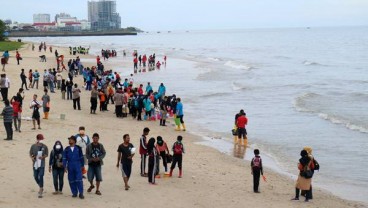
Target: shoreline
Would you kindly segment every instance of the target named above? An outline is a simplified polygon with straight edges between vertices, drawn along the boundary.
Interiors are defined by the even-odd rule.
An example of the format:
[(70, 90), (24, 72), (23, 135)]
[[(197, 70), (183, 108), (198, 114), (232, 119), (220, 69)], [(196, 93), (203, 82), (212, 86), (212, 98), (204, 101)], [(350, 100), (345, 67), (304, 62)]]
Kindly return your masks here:
[[(169, 197), (180, 197), (179, 202), (174, 207), (194, 206), (207, 207), (238, 207), (245, 204), (255, 207), (313, 207), (317, 206), (326, 207), (362, 207), (367, 206), (360, 203), (342, 199), (326, 191), (314, 190), (315, 199), (308, 204), (288, 201), (293, 197), (294, 192), (293, 185), (295, 181), (269, 169), (265, 168), (265, 174), (269, 180), (268, 184), (261, 182), (262, 195), (253, 195), (249, 163), (225, 154), (218, 150), (210, 147), (196, 144), (202, 137), (185, 132), (180, 132), (184, 137), (184, 143), (188, 152), (184, 157), (184, 178), (179, 180), (175, 178), (169, 179), (159, 179), (157, 188), (148, 186), (146, 179), (138, 176), (139, 160), (137, 155), (133, 165), (132, 180), (131, 184), (136, 195), (129, 195), (132, 200), (132, 206), (147, 205), (152, 196), (159, 197), (159, 194), (165, 193), (170, 196), (161, 196), (160, 200), (170, 203)], [(67, 101), (61, 101), (59, 92), (51, 95), (52, 102), (50, 121), (41, 120), (41, 125), (45, 125), (41, 131), (46, 138), (46, 143), (50, 149), (55, 138), (49, 138), (53, 135), (61, 140), (65, 146), (66, 137), (72, 132), (76, 133), (79, 123), (85, 125), (88, 134), (92, 135), (94, 129), (101, 134), (101, 140), (108, 152), (108, 156), (103, 167), (103, 175), (107, 177), (101, 186), (104, 195), (100, 198), (108, 201), (110, 207), (116, 207), (118, 203), (111, 195), (124, 194), (129, 193), (122, 191), (123, 185), (119, 189), (116, 182), (122, 182), (119, 172), (115, 175), (112, 164), (114, 165), (116, 148), (121, 141), (122, 133), (126, 132), (131, 134), (132, 142), (137, 148), (137, 141), (144, 126), (149, 126), (154, 136), (161, 135), (171, 144), (178, 133), (171, 129), (159, 128), (157, 122), (137, 122), (130, 119), (116, 119), (111, 111), (90, 116), (86, 110), (89, 106), (89, 94), (82, 90), (82, 112), (76, 112), (72, 110), (71, 103), (64, 105)], [(31, 167), (25, 159), (26, 154), (11, 156), (13, 147), (22, 152), (26, 152), (35, 138), (33, 134), (40, 131), (33, 132), (28, 129), (21, 133), (14, 132), (16, 140), (10, 145), (2, 141), (7, 147), (3, 154), (9, 159), (22, 159), (21, 164), (26, 167), (22, 172), (17, 168), (5, 171), (9, 176), (19, 174), (23, 177), (17, 185), (26, 186), (26, 192), (19, 190), (24, 198), (36, 202), (36, 194), (32, 195), (29, 191), (37, 188), (31, 176)], [(12, 83), (9, 95), (12, 96), (20, 83), (19, 79), (20, 67), (24, 66), (26, 71), (36, 64), (40, 72), (44, 63), (38, 62), (38, 52), (31, 52), (29, 44), (20, 50), (21, 54), (25, 57), (19, 68), (15, 63), (14, 58), (6, 69)], [(50, 204), (55, 200), (68, 200), (70, 193), (66, 177), (64, 181), (65, 185), (64, 196), (59, 198), (51, 195), (52, 180), (47, 172), (45, 179), (48, 192), (43, 200)], [(86, 199), (83, 203), (79, 201), (70, 202), (69, 206), (90, 203), (104, 204), (101, 200), (96, 201), (99, 197), (87, 194)], [(28, 204), (27, 200), (12, 199), (0, 197), (0, 205), (9, 203), (13, 207), (13, 203)], [(105, 124), (121, 122), (122, 127), (118, 132), (114, 132), (114, 125), (100, 125), (92, 120), (98, 118)], [(5, 197), (5, 190), (14, 190), (9, 182), (4, 181), (8, 178), (0, 175), (0, 182), (5, 184), (5, 189), (0, 192)], [(149, 200), (142, 200), (138, 195), (143, 191), (147, 191)], [(8, 161), (0, 164), (1, 174), (7, 166), (13, 164)], [(66, 111), (66, 121), (58, 120), (58, 114)], [(57, 47), (59, 54), (68, 54), (68, 49)], [(30, 92), (26, 92), (25, 106), (27, 105), (31, 95)], [(50, 65), (54, 55), (46, 51)], [(81, 62), (85, 58), (92, 59), (93, 55), (85, 56), (81, 55)], [(104, 61), (105, 69), (115, 68)], [(53, 131), (60, 126), (67, 131)], [(34, 90), (30, 90), (41, 95), (42, 89)], [(28, 128), (28, 122), (23, 122), (23, 128)], [(82, 77), (77, 77), (79, 84)], [(29, 113), (28, 108), (24, 114)], [(59, 108), (59, 113), (54, 111)], [(0, 132), (5, 132), (2, 127)], [(117, 194), (116, 187), (120, 190)], [(66, 61), (70, 55), (66, 55)], [(114, 180), (110, 176), (114, 174)], [(235, 196), (233, 192), (240, 194)]]

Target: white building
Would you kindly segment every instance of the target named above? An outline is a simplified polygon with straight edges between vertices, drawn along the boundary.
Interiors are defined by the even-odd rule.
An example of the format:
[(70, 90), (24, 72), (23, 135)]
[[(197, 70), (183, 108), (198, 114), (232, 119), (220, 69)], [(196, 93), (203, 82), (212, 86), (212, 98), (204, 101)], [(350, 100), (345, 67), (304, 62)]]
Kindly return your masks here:
[(50, 14), (34, 14), (33, 17), (33, 23), (50, 23)]

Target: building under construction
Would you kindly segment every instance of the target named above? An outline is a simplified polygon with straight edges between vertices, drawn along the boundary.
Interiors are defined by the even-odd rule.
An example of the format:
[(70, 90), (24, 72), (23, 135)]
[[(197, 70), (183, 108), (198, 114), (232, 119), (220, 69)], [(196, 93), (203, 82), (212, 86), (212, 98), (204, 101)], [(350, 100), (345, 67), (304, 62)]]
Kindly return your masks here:
[(98, 31), (112, 30), (116, 30), (121, 28), (121, 19), (120, 15), (116, 11), (116, 0), (100, 0), (98, 1), (88, 1), (88, 20), (91, 24), (91, 30)]

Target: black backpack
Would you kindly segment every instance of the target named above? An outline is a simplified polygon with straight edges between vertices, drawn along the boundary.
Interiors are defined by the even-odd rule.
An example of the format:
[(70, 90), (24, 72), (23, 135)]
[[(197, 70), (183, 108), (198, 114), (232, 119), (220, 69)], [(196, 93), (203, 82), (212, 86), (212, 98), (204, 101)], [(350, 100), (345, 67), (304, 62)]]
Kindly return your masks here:
[(320, 168), (320, 166), (318, 162), (316, 161), (318, 160), (313, 159), (314, 166), (314, 170), (319, 170)]

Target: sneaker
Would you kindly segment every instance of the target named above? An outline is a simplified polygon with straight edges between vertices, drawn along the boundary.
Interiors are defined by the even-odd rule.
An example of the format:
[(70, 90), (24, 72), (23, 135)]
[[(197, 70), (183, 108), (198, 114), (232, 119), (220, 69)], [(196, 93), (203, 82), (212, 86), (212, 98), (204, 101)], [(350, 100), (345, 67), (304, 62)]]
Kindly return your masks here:
[(78, 197), (77, 196), (76, 194), (71, 196), (74, 198)]
[(80, 194), (79, 197), (80, 199), (84, 199), (85, 198), (83, 194)]

